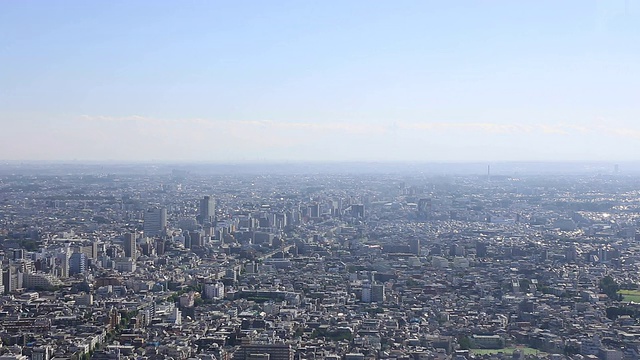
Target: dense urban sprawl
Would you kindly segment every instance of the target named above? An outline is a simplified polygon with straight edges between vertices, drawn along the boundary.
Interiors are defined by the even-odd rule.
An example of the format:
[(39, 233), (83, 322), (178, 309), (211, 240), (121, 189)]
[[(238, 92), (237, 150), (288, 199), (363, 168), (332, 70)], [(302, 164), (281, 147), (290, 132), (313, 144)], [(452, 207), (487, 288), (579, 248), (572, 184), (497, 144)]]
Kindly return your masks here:
[(206, 174), (180, 169), (163, 172), (150, 166), (141, 171), (102, 171), (97, 167), (67, 173), (62, 169), (0, 174), (0, 235), (4, 294), (0, 299), (0, 359), (208, 359), (271, 360), (316, 359), (344, 360), (395, 359), (401, 360), (497, 358), (600, 359), (640, 359), (640, 275), (637, 268), (640, 263), (640, 178), (617, 174), (492, 176), (488, 175), (370, 174)]

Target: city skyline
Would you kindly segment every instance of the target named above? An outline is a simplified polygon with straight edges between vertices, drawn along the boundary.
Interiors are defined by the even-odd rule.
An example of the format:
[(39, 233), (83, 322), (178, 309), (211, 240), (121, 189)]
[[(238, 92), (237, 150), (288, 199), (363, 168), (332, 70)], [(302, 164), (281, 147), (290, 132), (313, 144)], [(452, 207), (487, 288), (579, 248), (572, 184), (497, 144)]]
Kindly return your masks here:
[(536, 161), (640, 161), (640, 127), (635, 98), (640, 81), (639, 50), (633, 42), (640, 34), (640, 5), (635, 1), (613, 1), (451, 4), (427, 2), (373, 3), (365, 1), (308, 3), (282, 2), (264, 3), (128, 2), (88, 3), (7, 2), (0, 6), (0, 32), (6, 35), (0, 41), (0, 75), (0, 160), (25, 161), (167, 161), (171, 162), (402, 161), (451, 162)]
[(440, 175), (432, 173), (342, 174), (218, 174), (190, 172), (183, 168), (167, 172), (144, 166), (116, 167), (125, 172), (92, 175), (65, 165), (48, 165), (28, 174), (0, 173), (0, 250), (5, 316), (0, 317), (3, 360), (80, 359), (264, 359), (390, 360), (405, 359), (639, 359), (638, 328), (640, 226), (637, 176), (590, 174), (566, 176), (527, 174), (515, 176)]

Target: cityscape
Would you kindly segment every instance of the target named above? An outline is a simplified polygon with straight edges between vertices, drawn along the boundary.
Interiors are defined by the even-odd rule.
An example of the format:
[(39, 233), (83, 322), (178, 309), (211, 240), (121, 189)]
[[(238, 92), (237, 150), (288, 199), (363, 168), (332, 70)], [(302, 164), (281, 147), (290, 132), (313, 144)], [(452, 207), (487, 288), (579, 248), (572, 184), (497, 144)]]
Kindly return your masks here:
[(432, 174), (416, 171), (389, 173), (335, 173), (320, 171), (292, 174), (274, 172), (228, 174), (203, 171), (207, 166), (107, 165), (5, 164), (0, 172), (0, 229), (3, 295), (0, 316), (1, 359), (482, 359), (635, 359), (639, 358), (640, 277), (638, 259), (640, 252), (638, 177), (621, 172), (617, 165), (576, 174), (492, 174), (490, 167), (475, 174)]

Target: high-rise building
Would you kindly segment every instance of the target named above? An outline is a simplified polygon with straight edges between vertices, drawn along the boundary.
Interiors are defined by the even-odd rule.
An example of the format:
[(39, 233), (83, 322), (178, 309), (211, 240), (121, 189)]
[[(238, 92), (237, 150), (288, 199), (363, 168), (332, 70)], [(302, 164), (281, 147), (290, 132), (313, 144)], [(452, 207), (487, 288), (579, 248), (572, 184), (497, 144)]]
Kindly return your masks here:
[(372, 285), (371, 290), (371, 300), (372, 302), (383, 303), (385, 300), (385, 288), (383, 284), (380, 284), (376, 283)]
[(418, 200), (418, 211), (417, 215), (419, 220), (431, 220), (432, 218), (432, 200), (429, 198), (423, 198)]
[(22, 286), (23, 274), (17, 269), (15, 265), (9, 265), (3, 273), (3, 277), (2, 282), (4, 286), (5, 293), (9, 293), (21, 288)]
[(190, 249), (192, 246), (191, 237), (189, 233), (190, 232), (185, 231), (183, 234), (184, 240), (184, 247), (188, 249)]
[(488, 248), (487, 244), (483, 242), (477, 241), (476, 242), (476, 257), (481, 258), (483, 258), (487, 256)]
[(289, 225), (289, 218), (288, 218), (286, 213), (278, 213), (276, 214), (275, 215), (275, 227), (279, 229), (282, 229)]
[(143, 255), (147, 256), (151, 256), (155, 254), (155, 249), (151, 242), (150, 242), (148, 238), (144, 238), (146, 239), (143, 239), (140, 245), (140, 248)]
[(154, 207), (147, 210), (144, 215), (143, 232), (145, 237), (155, 237), (162, 234), (165, 229), (167, 225), (167, 211), (165, 207)]
[(369, 303), (372, 302), (372, 284), (370, 283), (364, 283), (362, 287), (361, 301), (365, 303)]
[(421, 254), (421, 246), (419, 237), (414, 239), (411, 239), (409, 242), (410, 252), (413, 254), (420, 256)]
[(364, 218), (365, 214), (365, 205), (361, 204), (352, 204), (351, 207), (351, 216), (353, 216), (355, 218)]
[(317, 218), (320, 217), (320, 212), (321, 212), (320, 208), (320, 204), (316, 203), (315, 203), (309, 206), (309, 217), (313, 218)]
[(161, 256), (165, 254), (165, 240), (163, 239), (157, 239), (155, 243), (156, 250), (156, 254), (159, 256)]
[(70, 247), (67, 243), (59, 257), (60, 263), (60, 277), (65, 278), (69, 276), (69, 265), (70, 251)]
[(87, 266), (87, 258), (85, 254), (81, 252), (75, 252), (70, 256), (69, 261), (69, 275), (82, 274), (86, 272)]
[(17, 250), (13, 250), (13, 260), (19, 260), (24, 259), (24, 255), (25, 255), (24, 249), (15, 249)]
[(195, 246), (201, 246), (203, 245), (202, 240), (202, 235), (200, 232), (196, 231), (193, 231), (189, 233), (190, 241), (190, 245), (192, 245), (188, 248), (191, 248)]
[(207, 195), (203, 197), (200, 201), (198, 220), (200, 224), (211, 223), (215, 223), (215, 201), (212, 197)]
[(4, 291), (5, 294), (9, 293), (15, 290), (16, 289), (12, 287), (12, 277), (15, 272), (15, 269), (10, 265), (5, 269), (3, 271), (2, 275), (2, 280)]
[(83, 252), (87, 257), (89, 259), (95, 259), (97, 258), (98, 250), (98, 240), (94, 240), (89, 243), (79, 247), (79, 252)]
[(124, 236), (124, 245), (125, 257), (135, 259), (137, 258), (136, 247), (136, 234), (134, 233), (126, 233)]

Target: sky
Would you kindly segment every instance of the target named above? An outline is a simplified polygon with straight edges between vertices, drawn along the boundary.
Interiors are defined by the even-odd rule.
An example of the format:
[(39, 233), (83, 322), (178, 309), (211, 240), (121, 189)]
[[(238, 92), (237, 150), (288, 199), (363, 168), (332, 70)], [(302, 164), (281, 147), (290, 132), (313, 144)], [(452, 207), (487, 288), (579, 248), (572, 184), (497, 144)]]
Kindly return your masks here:
[(510, 161), (640, 161), (640, 0), (514, 1), (341, 0), (251, 1), (178, 1), (146, 0), (132, 1), (0, 0), (0, 160), (225, 162), (350, 161), (413, 161), (438, 162)]

